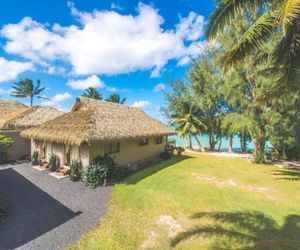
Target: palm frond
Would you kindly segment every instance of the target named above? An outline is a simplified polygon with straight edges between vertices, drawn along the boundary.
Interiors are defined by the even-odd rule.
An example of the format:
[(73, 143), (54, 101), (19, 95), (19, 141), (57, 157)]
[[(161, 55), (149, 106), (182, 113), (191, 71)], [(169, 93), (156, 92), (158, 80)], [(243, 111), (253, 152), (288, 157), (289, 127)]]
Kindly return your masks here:
[(210, 18), (209, 22), (206, 28), (206, 36), (211, 39), (215, 38), (218, 34), (224, 30), (225, 26), (230, 24), (235, 19), (237, 15), (242, 13), (242, 12), (255, 10), (259, 7), (263, 7), (265, 3), (265, 1), (261, 0), (226, 0), (221, 2), (221, 3), (217, 8), (212, 14)]
[(297, 24), (293, 25), (290, 25), (287, 30), (285, 35), (280, 42), (275, 51), (274, 56), (274, 61), (276, 65), (282, 65), (283, 76), (280, 81), (282, 83), (294, 84), (299, 86), (300, 72), (299, 73), (300, 65), (300, 41), (299, 28)]
[(290, 25), (299, 20), (300, 16), (300, 0), (285, 0), (282, 5), (281, 8), (279, 16), (279, 20), (282, 26), (284, 33), (285, 34), (286, 34), (287, 28)]
[(243, 35), (236, 44), (231, 51), (227, 53), (225, 60), (225, 70), (227, 70), (231, 67), (237, 64), (240, 60), (244, 59), (247, 55), (252, 54), (257, 48), (261, 48), (270, 38), (276, 28), (274, 24), (276, 18), (274, 14), (271, 10), (267, 10), (263, 15), (259, 17), (256, 21)]

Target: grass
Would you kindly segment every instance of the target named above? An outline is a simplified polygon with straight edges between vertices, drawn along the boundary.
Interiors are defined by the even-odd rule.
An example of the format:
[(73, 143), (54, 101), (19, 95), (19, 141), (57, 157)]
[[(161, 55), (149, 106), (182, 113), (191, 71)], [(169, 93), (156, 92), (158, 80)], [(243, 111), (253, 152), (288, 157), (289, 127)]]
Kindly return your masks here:
[(162, 162), (135, 174), (115, 186), (108, 213), (99, 227), (85, 234), (77, 244), (70, 246), (70, 249), (180, 249), (300, 249), (300, 173), (296, 170), (285, 170), (274, 166), (256, 165), (244, 159), (232, 159), (193, 155), (186, 155)]

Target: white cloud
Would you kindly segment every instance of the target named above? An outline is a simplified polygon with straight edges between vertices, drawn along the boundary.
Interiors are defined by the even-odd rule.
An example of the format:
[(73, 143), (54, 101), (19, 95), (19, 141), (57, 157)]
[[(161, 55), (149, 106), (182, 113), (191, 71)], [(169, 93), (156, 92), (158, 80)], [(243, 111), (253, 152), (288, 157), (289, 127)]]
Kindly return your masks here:
[(111, 9), (118, 10), (124, 10), (122, 9), (124, 8), (119, 5), (113, 2), (111, 4)]
[(198, 15), (194, 12), (190, 12), (188, 16), (189, 17), (183, 18), (182, 16), (178, 16), (180, 17), (180, 21), (178, 25), (177, 26), (177, 34), (181, 36), (184, 39), (191, 41), (195, 41), (202, 37), (204, 32), (204, 23), (205, 25), (204, 17), (200, 15)]
[(109, 92), (117, 92), (118, 90), (118, 88), (114, 87), (106, 87), (106, 90)]
[(162, 84), (157, 84), (154, 88), (154, 92), (161, 92), (165, 90), (166, 86), (167, 85), (160, 83)]
[(61, 106), (61, 103), (68, 99), (69, 99), (73, 96), (70, 93), (66, 92), (65, 93), (61, 93), (57, 94), (50, 99), (51, 100), (43, 100), (41, 103), (42, 106), (51, 106), (60, 110), (65, 111)]
[(200, 39), (203, 35), (204, 17), (192, 12), (185, 18), (179, 16), (179, 21), (175, 28), (166, 30), (161, 27), (165, 20), (159, 15), (158, 11), (151, 6), (139, 3), (136, 15), (123, 15), (111, 10), (95, 10), (91, 13), (82, 12), (75, 8), (73, 3), (68, 3), (72, 14), (80, 23), (79, 25), (63, 26), (56, 24), (51, 27), (33, 20), (29, 17), (25, 17), (22, 21), (16, 24), (9, 24), (4, 26), (1, 31), (1, 35), (8, 40), (3, 47), (7, 53), (18, 55), (30, 60), (46, 68), (54, 61), (66, 63), (72, 67), (72, 71), (77, 75), (105, 74), (110, 75), (133, 72), (139, 70), (152, 70), (151, 77), (157, 77), (166, 64), (171, 60), (179, 61), (194, 56), (194, 44), (201, 43)]
[(137, 101), (132, 104), (133, 107), (142, 108), (144, 108), (150, 105), (150, 103), (151, 102), (147, 101), (141, 100), (143, 101)]
[(85, 89), (91, 87), (98, 88), (102, 88), (106, 87), (105, 83), (101, 81), (101, 79), (97, 76), (95, 75), (93, 75), (85, 79), (81, 80), (76, 80), (72, 79), (68, 81), (67, 85), (74, 89)]
[(9, 61), (2, 57), (0, 57), (0, 82), (4, 82), (9, 80), (13, 80), (17, 78), (19, 74), (29, 70), (33, 70), (34, 68), (32, 63), (27, 62)]
[(61, 102), (71, 98), (72, 97), (71, 94), (68, 93), (68, 92), (64, 92), (66, 93), (60, 94), (55, 95), (52, 99), (54, 102)]

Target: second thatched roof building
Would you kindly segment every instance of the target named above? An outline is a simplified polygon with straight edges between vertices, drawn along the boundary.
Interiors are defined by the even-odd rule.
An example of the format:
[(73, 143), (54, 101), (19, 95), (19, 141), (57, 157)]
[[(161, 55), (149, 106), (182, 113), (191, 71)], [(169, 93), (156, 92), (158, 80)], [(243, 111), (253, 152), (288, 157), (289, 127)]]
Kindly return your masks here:
[(119, 104), (80, 97), (77, 100), (71, 112), (65, 114), (39, 126), (24, 130), (21, 134), (22, 137), (33, 139), (34, 141), (32, 149), (40, 152), (40, 158), (48, 159), (49, 155), (53, 153), (59, 157), (61, 166), (68, 166), (74, 160), (80, 160), (85, 167), (97, 156), (100, 155), (108, 154), (115, 158), (117, 165), (124, 165), (133, 164), (156, 157), (163, 152), (167, 135), (175, 134), (175, 132), (166, 125), (149, 116), (138, 108)]
[(54, 108), (41, 106), (28, 107), (22, 104), (15, 101), (7, 100), (0, 100), (0, 134), (13, 139), (13, 144), (11, 148), (10, 147), (9, 158), (11, 160), (17, 160), (30, 157), (31, 147), (30, 140), (24, 139), (20, 137), (20, 132), (25, 129), (33, 127), (39, 125), (55, 118), (63, 114), (64, 113)]

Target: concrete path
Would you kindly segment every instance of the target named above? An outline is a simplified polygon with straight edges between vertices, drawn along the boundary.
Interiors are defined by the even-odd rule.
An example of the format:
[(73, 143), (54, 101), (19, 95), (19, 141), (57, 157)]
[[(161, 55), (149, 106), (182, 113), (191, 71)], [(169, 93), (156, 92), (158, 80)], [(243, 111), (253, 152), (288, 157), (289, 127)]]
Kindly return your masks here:
[(4, 219), (4, 223), (0, 224), (0, 250), (18, 249), (61, 249), (78, 240), (84, 232), (95, 226), (99, 226), (100, 218), (106, 213), (107, 204), (110, 199), (110, 187), (105, 188), (89, 189), (81, 182), (72, 182), (67, 178), (59, 180), (49, 175), (47, 171), (39, 171), (32, 168), (29, 163), (17, 165), (0, 166), (0, 198), (4, 201), (7, 211)]

